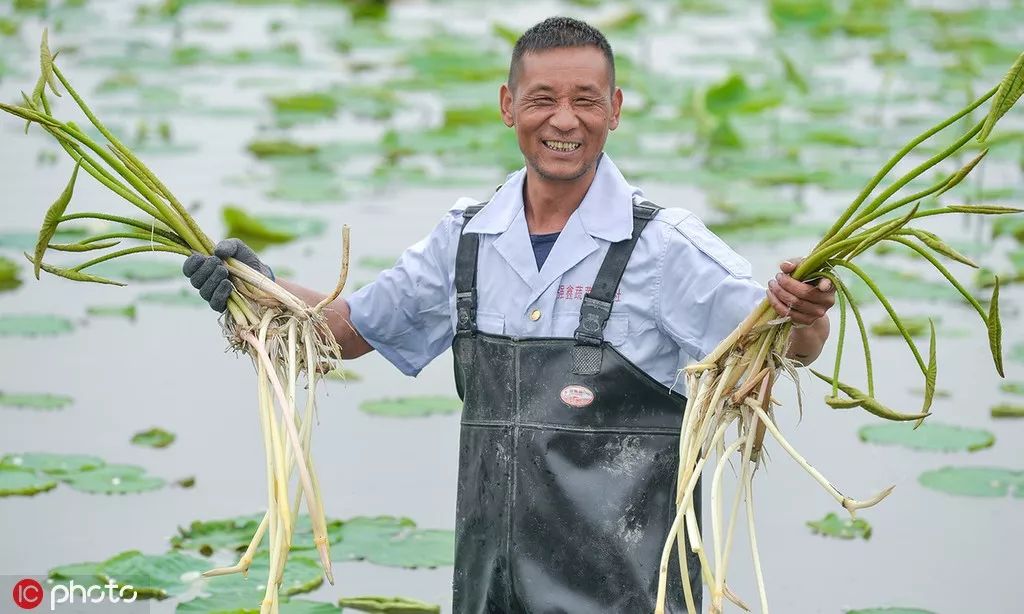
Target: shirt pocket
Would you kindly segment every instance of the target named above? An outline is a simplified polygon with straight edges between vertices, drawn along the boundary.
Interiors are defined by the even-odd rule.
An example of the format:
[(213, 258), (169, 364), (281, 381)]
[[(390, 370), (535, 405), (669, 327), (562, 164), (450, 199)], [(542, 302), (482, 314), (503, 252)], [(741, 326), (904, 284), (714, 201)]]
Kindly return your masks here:
[[(613, 346), (622, 346), (629, 335), (629, 317), (625, 314), (618, 314), (612, 313), (607, 322), (602, 337)], [(572, 338), (579, 323), (579, 313), (564, 313), (555, 315), (555, 327), (557, 336)]]
[(477, 312), (477, 330), (484, 333), (495, 334), (501, 335), (505, 333), (504, 319), (504, 315), (499, 313)]

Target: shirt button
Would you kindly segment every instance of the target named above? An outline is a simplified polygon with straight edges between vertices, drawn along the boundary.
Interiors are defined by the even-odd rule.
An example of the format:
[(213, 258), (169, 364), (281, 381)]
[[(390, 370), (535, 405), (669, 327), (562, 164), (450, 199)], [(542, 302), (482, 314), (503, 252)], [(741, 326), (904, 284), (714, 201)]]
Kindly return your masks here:
[(538, 321), (541, 317), (542, 313), (539, 309), (535, 309), (530, 312), (529, 316), (530, 320), (534, 321)]

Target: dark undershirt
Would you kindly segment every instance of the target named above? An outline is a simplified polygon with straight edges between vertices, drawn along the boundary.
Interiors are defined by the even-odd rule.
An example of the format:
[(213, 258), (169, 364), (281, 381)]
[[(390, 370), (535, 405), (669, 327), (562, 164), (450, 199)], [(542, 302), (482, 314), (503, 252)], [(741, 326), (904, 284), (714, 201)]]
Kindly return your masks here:
[(531, 234), (530, 237), (537, 265), (538, 271), (541, 269), (555, 242), (560, 233), (556, 232), (547, 234)]

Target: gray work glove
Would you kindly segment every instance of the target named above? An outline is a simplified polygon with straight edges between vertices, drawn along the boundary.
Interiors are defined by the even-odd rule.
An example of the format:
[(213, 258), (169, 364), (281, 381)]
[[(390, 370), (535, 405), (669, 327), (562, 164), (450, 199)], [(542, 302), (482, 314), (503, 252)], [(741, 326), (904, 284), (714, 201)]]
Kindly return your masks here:
[(273, 280), (274, 276), (271, 268), (261, 262), (255, 252), (239, 239), (232, 238), (221, 241), (215, 246), (214, 255), (210, 256), (194, 253), (187, 258), (182, 268), (183, 272), (189, 279), (193, 287), (197, 288), (201, 297), (208, 302), (215, 311), (222, 312), (226, 309), (228, 299), (234, 287), (229, 278), (228, 268), (225, 264), (226, 259), (233, 258)]

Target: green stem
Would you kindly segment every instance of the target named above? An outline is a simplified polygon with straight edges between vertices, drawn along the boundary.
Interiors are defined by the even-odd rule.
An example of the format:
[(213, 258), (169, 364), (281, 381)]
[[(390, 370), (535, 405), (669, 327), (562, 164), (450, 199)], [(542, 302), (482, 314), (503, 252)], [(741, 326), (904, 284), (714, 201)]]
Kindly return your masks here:
[(159, 219), (161, 216), (158, 210), (134, 193), (96, 160), (82, 150), (78, 143), (72, 138), (53, 128), (45, 128), (53, 136), (76, 162), (81, 162), (85, 170), (102, 184), (138, 208), (155, 218)]
[(188, 244), (199, 251), (196, 247), (199, 244), (190, 231), (160, 197), (154, 192), (126, 166), (111, 153), (81, 131), (66, 125), (60, 125), (60, 129), (71, 137), (95, 152), (112, 168), (122, 177), (156, 209), (155, 216), (152, 212), (146, 211), (179, 234)]
[(843, 294), (855, 318), (861, 338), (864, 355), (868, 393), (869, 396), (874, 396), (873, 375), (873, 366), (871, 358), (870, 344), (866, 327), (858, 306), (851, 293), (848, 288), (838, 275), (833, 274), (829, 272), (823, 272), (822, 275), (832, 281), (836, 288), (837, 292)]
[(869, 276), (858, 266), (852, 262), (847, 260), (834, 260), (835, 265), (842, 266), (850, 270), (858, 276), (868, 286), (885, 309), (911, 350), (923, 374), (927, 375), (927, 368), (917, 348), (908, 332), (892, 306), (881, 291)]
[(980, 132), (982, 128), (982, 123), (978, 123), (969, 131), (952, 144), (923, 162), (899, 179), (871, 202), (860, 217), (863, 217), (871, 213), (884, 203), (885, 201), (908, 183), (926, 171), (947, 158), (958, 150)]
[[(190, 232), (181, 234), (192, 247), (202, 246), (210, 254), (213, 250), (213, 245), (209, 238), (205, 236), (185, 209), (166, 189), (145, 166), (142, 162), (138, 160), (104, 124), (94, 115), (89, 107), (67, 80), (57, 66), (53, 65), (54, 74), (72, 97), (89, 120), (113, 146), (133, 162), (136, 167), (159, 188), (170, 203), (172, 208)], [(145, 190), (138, 190), (144, 194)]]
[(851, 226), (857, 228), (899, 208), (903, 206), (920, 200), (942, 189), (949, 179), (948, 177), (942, 181), (928, 188), (899, 200), (892, 204), (886, 206), (870, 214), (866, 217), (860, 216), (854, 220)]
[(899, 161), (918, 145), (974, 110), (996, 93), (997, 85), (970, 105), (941, 123), (927, 130), (911, 141), (892, 156), (889, 160), (873, 177), (856, 198), (829, 230), (817, 246), (825, 245), (846, 223), (870, 194)]
[(173, 233), (141, 220), (108, 214), (92, 212), (67, 214), (58, 219), (58, 223), (79, 219), (96, 219), (118, 223), (137, 228), (152, 234), (156, 234), (168, 239), (184, 244), (181, 238)]
[(155, 241), (163, 245), (176, 247), (189, 248), (179, 238), (171, 239), (153, 233), (152, 235), (143, 233), (125, 232), (116, 232), (92, 236), (80, 241), (79, 244), (88, 244), (109, 239), (117, 238), (132, 239), (149, 242)]
[(167, 252), (180, 254), (186, 256), (191, 255), (191, 251), (185, 248), (162, 245), (148, 245), (146, 246), (138, 246), (121, 250), (95, 258), (77, 266), (72, 269), (74, 271), (82, 271), (97, 264), (113, 259), (135, 253), (148, 252)]
[(847, 322), (847, 310), (845, 297), (843, 292), (839, 291), (837, 285), (836, 292), (840, 313), (840, 323), (836, 354), (833, 372), (833, 377), (834, 381), (831, 396), (834, 398), (838, 396), (838, 384), (840, 369), (844, 346)]
[(988, 320), (988, 316), (984, 309), (981, 305), (962, 285), (941, 262), (925, 249), (913, 242), (900, 236), (887, 237), (888, 240), (900, 243), (914, 250), (932, 264), (976, 310), (987, 325)]

